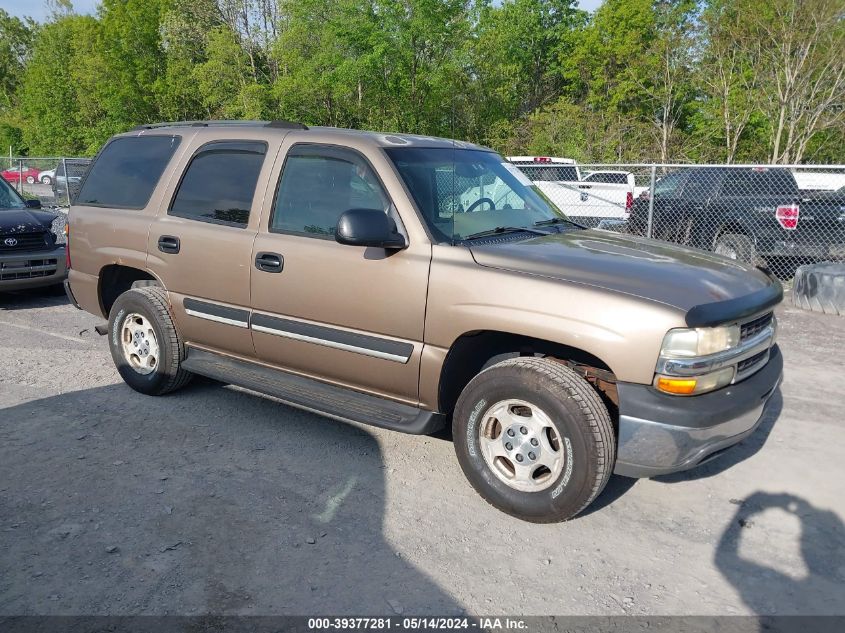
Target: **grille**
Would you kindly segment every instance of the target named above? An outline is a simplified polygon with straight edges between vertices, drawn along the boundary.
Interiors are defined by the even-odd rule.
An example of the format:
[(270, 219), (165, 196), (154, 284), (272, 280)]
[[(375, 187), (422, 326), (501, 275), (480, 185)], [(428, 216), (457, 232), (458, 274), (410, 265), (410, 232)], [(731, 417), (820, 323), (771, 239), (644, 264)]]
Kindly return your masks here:
[(769, 313), (754, 320), (744, 324), (741, 327), (741, 341), (744, 341), (758, 334), (771, 324), (773, 314)]
[(737, 364), (737, 375), (739, 375), (746, 371), (750, 369), (755, 365), (763, 360), (769, 352), (769, 350), (766, 350), (744, 360)]
[(56, 274), (57, 268), (57, 259), (44, 259), (42, 260), (33, 260), (18, 262), (12, 262), (0, 263), (0, 281), (6, 281), (24, 279), (29, 279), (43, 277), (48, 277)]
[[(49, 238), (49, 232), (41, 232), (39, 233), (26, 233), (10, 235), (0, 235), (0, 252), (10, 252), (26, 250), (36, 250), (48, 248), (52, 246), (52, 242)], [(12, 239), (16, 240), (16, 244), (12, 245), (5, 244), (7, 239)]]

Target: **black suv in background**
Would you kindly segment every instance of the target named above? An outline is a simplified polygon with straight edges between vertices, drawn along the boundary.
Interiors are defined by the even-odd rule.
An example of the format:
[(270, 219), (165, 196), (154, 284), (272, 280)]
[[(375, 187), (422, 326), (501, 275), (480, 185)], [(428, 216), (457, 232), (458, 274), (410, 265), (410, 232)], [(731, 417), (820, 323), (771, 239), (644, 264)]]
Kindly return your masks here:
[[(845, 252), (845, 196), (842, 192), (802, 194), (791, 171), (785, 168), (769, 167), (702, 167), (675, 171), (662, 178), (655, 184), (651, 235), (655, 238), (693, 246), (754, 264), (764, 262), (780, 276), (791, 276), (796, 263), (843, 258)], [(648, 230), (649, 198), (647, 193), (635, 201), (629, 224), (632, 233), (646, 235)]]

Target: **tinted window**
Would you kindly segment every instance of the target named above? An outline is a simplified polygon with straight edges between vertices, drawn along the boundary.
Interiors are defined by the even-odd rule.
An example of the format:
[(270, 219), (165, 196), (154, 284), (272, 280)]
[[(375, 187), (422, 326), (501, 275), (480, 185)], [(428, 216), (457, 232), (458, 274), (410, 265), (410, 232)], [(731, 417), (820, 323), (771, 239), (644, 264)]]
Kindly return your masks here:
[(683, 183), (687, 174), (686, 172), (675, 172), (662, 178), (655, 183), (654, 191), (655, 195), (673, 195), (681, 184)]
[(248, 222), (256, 186), (266, 151), (266, 144), (262, 142), (223, 141), (205, 144), (193, 157), (186, 170), (170, 208), (169, 214), (186, 218), (244, 227)]
[(767, 168), (738, 168), (736, 169), (729, 169), (721, 190), (722, 195), (729, 196), (759, 196), (797, 193), (797, 185), (791, 172), (787, 169)]
[(146, 206), (165, 168), (179, 144), (180, 136), (145, 136), (116, 138), (106, 145), (93, 165), (76, 200), (77, 204), (122, 208), (139, 209)]
[(333, 236), (340, 215), (351, 209), (378, 209), (387, 212), (390, 207), (390, 202), (378, 179), (366, 161), (356, 153), (338, 148), (315, 146), (302, 146), (292, 148), (285, 161), (270, 227), (272, 231), (297, 233), (315, 236)]
[(619, 184), (627, 184), (628, 180), (627, 174), (623, 173), (617, 173), (600, 172), (591, 174), (584, 179), (585, 181), (602, 183)]
[(714, 191), (718, 185), (720, 180), (720, 172), (713, 170), (704, 170), (702, 171), (695, 171), (691, 173), (687, 179), (683, 189), (683, 194), (685, 198), (690, 198), (697, 199), (708, 198)]
[(578, 174), (575, 166), (557, 165), (540, 166), (534, 165), (521, 165), (517, 164), (517, 167), (526, 175), (528, 179), (534, 182), (574, 181), (578, 181)]

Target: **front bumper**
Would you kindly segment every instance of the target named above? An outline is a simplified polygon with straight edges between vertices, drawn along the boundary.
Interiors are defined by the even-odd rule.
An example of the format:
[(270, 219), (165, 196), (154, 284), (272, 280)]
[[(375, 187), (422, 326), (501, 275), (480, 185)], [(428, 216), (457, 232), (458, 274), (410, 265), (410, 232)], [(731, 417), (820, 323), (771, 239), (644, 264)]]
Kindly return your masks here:
[(778, 346), (773, 346), (767, 365), (746, 380), (711, 393), (688, 397), (666, 395), (658, 392), (650, 386), (618, 382), (619, 418), (617, 460), (614, 473), (629, 477), (650, 477), (685, 470), (701, 464), (716, 453), (736, 444), (754, 432), (765, 414), (766, 408), (782, 376), (783, 362)]
[(47, 286), (62, 283), (66, 276), (65, 246), (61, 245), (49, 250), (37, 251), (25, 251), (5, 253), (0, 254), (0, 291), (4, 291)]

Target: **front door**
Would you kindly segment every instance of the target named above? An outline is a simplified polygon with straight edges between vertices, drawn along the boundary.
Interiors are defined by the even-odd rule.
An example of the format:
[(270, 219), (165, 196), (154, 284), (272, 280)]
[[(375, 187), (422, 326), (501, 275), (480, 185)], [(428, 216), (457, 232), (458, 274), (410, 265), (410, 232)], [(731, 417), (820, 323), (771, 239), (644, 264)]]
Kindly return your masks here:
[(416, 239), (403, 251), (340, 245), (333, 238), (339, 215), (353, 208), (374, 208), (393, 214), (397, 213), (386, 190), (369, 161), (360, 152), (337, 146), (301, 143), (289, 146), (268, 218), (262, 221), (253, 251), (254, 265), (251, 287), (253, 313), (251, 323), (256, 352), (260, 359), (279, 367), (414, 404), (418, 403), (418, 383), (431, 245)]

